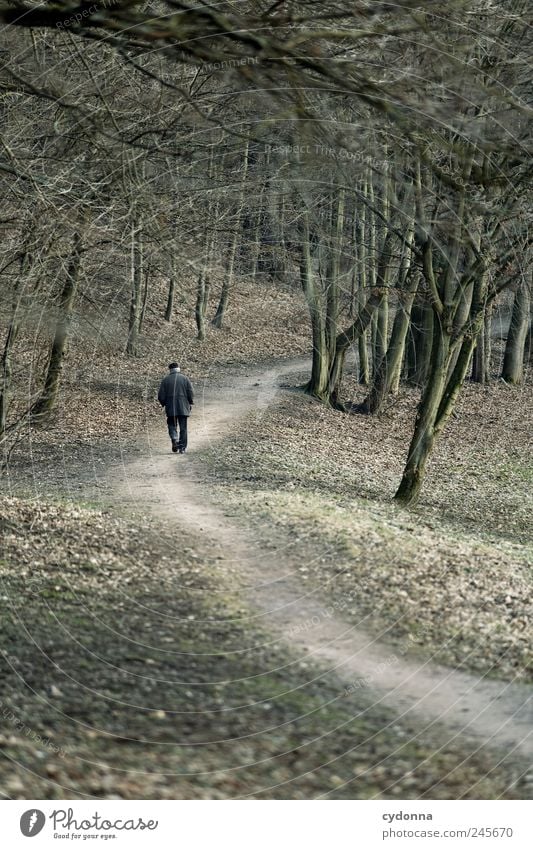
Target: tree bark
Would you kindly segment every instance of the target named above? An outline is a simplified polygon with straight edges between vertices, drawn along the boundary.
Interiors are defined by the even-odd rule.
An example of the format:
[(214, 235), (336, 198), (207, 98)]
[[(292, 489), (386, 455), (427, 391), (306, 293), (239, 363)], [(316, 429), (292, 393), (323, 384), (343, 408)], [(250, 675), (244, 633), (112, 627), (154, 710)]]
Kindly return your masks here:
[[(371, 323), (372, 370), (372, 375), (375, 379), (387, 350), (388, 334), (388, 290), (390, 270), (390, 260), (384, 271), (382, 283), (386, 288), (384, 296), (374, 314)], [(387, 227), (382, 222), (390, 220), (390, 195), (391, 189), (389, 172), (387, 166), (383, 181), (381, 203), (383, 218), (379, 229), (384, 244), (387, 239)], [(377, 238), (377, 223), (374, 216), (373, 226), (374, 234), (374, 251)], [(375, 196), (372, 191), (371, 198)], [(379, 269), (376, 274), (379, 275)]]
[(310, 317), (312, 340), (312, 367), (310, 379), (305, 389), (306, 392), (324, 402), (328, 401), (328, 370), (329, 362), (324, 324), (322, 313), (319, 293), (315, 282), (313, 270), (310, 243), (309, 213), (306, 208), (303, 215), (303, 229), (300, 264), (300, 278)]
[(176, 286), (176, 261), (175, 257), (176, 245), (178, 237), (177, 226), (177, 209), (173, 213), (175, 217), (173, 232), (173, 237), (170, 248), (169, 267), (169, 275), (168, 282), (167, 299), (164, 317), (166, 322), (171, 322), (173, 317)]
[(529, 364), (533, 364), (533, 324), (529, 321), (529, 328), (526, 334), (525, 346), (524, 353), (524, 362), (528, 362)]
[(216, 237), (216, 223), (218, 208), (218, 200), (215, 209), (215, 213), (210, 232), (208, 235), (206, 253), (204, 264), (199, 273), (197, 285), (197, 293), (195, 307), (195, 318), (197, 330), (197, 339), (202, 342), (205, 338), (205, 331), (207, 308), (209, 299), (210, 283), (210, 265), (213, 257)]
[(427, 460), (432, 450), (435, 438), (435, 429), (439, 408), (444, 392), (450, 355), (450, 337), (443, 333), (439, 318), (435, 313), (434, 317), (433, 340), (428, 379), (418, 408), (414, 431), (401, 481), (394, 499), (405, 505), (412, 504), (417, 500), (423, 481)]
[(143, 270), (144, 283), (142, 299), (141, 311), (139, 325), (139, 330), (141, 333), (145, 318), (149, 291), (149, 287), (150, 271), (148, 267)]
[(165, 312), (165, 319), (167, 322), (171, 322), (173, 314), (174, 303), (175, 293), (175, 281), (174, 270), (172, 269), (171, 275), (168, 282), (168, 289), (167, 302)]
[(328, 263), (328, 276), (326, 294), (326, 321), (325, 325), (326, 343), (329, 361), (332, 361), (335, 354), (339, 307), (339, 282), (340, 260), (342, 248), (342, 237), (344, 225), (344, 214), (345, 194), (343, 189), (339, 189), (336, 200), (332, 206), (330, 241)]
[(351, 284), (349, 300), (348, 317), (353, 319), (356, 309), (356, 301), (358, 293), (360, 252), (360, 241), (358, 237), (358, 227), (355, 209), (353, 214), (352, 237), (353, 265), (350, 278)]
[(491, 351), (491, 324), (492, 310), (488, 306), (485, 313), (484, 321), (477, 338), (473, 352), (471, 379), (474, 382), (487, 385), (490, 381)]
[[(197, 331), (197, 340), (204, 341), (206, 333), (206, 320), (211, 282), (210, 271), (215, 251), (220, 200), (217, 190), (215, 203), (210, 206), (206, 222), (205, 245), (205, 254), (203, 260), (203, 264), (198, 276), (195, 309), (195, 319)], [(217, 171), (214, 162), (214, 151), (211, 150), (209, 161), (209, 177), (211, 182), (217, 177)]]
[(334, 359), (329, 365), (326, 400), (340, 409), (343, 409), (339, 399), (340, 389), (346, 355), (349, 348), (368, 328), (375, 310), (379, 305), (383, 296), (381, 290), (376, 289), (369, 297), (350, 327), (340, 333), (337, 337), (336, 347)]
[(505, 349), (502, 373), (502, 377), (507, 383), (518, 385), (523, 382), (524, 373), (523, 368), (526, 340), (529, 326), (530, 296), (528, 281), (524, 279), (517, 290), (514, 299), (510, 326)]
[(202, 342), (205, 338), (205, 327), (206, 309), (208, 301), (208, 293), (207, 270), (205, 267), (200, 270), (197, 285), (197, 293), (195, 307), (195, 318), (197, 330), (197, 339)]
[[(356, 220), (355, 239), (357, 243), (357, 260), (358, 276), (357, 301), (353, 304), (354, 309), (350, 317), (353, 318), (355, 314), (355, 307), (359, 308), (363, 305), (367, 295), (366, 291), (367, 287), (367, 279), (366, 222), (367, 214), (366, 206), (363, 204)], [(368, 348), (368, 335), (367, 331), (363, 331), (358, 338), (358, 360), (359, 364), (358, 373), (358, 380), (361, 385), (368, 385), (370, 380), (370, 372)]]
[(131, 225), (131, 252), (130, 257), (131, 267), (131, 285), (130, 306), (126, 352), (129, 357), (139, 357), (139, 344), (141, 324), (142, 302), (143, 260), (142, 227), (142, 221), (134, 215)]
[(238, 206), (234, 232), (232, 237), (228, 259), (228, 265), (222, 288), (219, 302), (214, 316), (212, 320), (212, 325), (218, 329), (222, 328), (230, 292), (233, 282), (234, 269), (238, 240), (241, 234), (242, 224), (242, 214), (244, 203), (245, 188), (248, 170), (249, 154), (249, 140), (247, 139), (244, 147), (242, 172), (238, 200)]
[(374, 380), (379, 371), (387, 350), (388, 338), (388, 299), (386, 294), (379, 307), (375, 312), (372, 323), (372, 371)]
[(7, 422), (7, 415), (9, 407), (12, 377), (12, 359), (13, 351), (20, 329), (20, 321), (19, 317), (21, 309), (25, 282), (24, 278), (30, 264), (28, 260), (28, 252), (23, 248), (20, 260), (20, 271), (15, 287), (13, 298), (12, 310), (7, 331), (0, 367), (0, 439), (4, 438)]
[(370, 379), (370, 373), (367, 332), (363, 330), (358, 339), (358, 359), (359, 363), (358, 374), (358, 381), (360, 385), (368, 386)]
[(360, 309), (354, 321), (348, 328), (337, 335), (334, 356), (330, 363), (328, 382), (328, 390), (329, 402), (342, 410), (342, 405), (339, 400), (341, 382), (346, 355), (349, 348), (361, 334), (365, 332), (371, 322), (373, 314), (387, 296), (387, 284), (389, 277), (391, 255), (392, 233), (388, 232), (385, 238), (380, 254), (376, 271), (376, 286), (372, 291), (364, 306)]
[[(394, 356), (395, 364), (391, 374), (389, 392), (394, 395), (398, 394), (402, 372), (402, 368), (405, 356), (406, 341), (409, 328), (411, 312), (419, 281), (419, 275), (414, 266), (414, 258), (413, 249), (415, 232), (414, 214), (407, 232), (406, 242), (403, 246), (399, 272), (398, 301), (397, 309), (403, 309), (407, 324), (402, 335), (400, 327), (397, 331), (397, 335), (394, 339), (394, 344), (399, 346), (398, 354)], [(402, 301), (404, 292), (406, 292), (406, 299), (403, 305)], [(392, 334), (389, 347), (393, 342)]]
[[(53, 240), (53, 231), (42, 237), (36, 233), (37, 221), (33, 220), (24, 240), (19, 256), (19, 269), (13, 292), (12, 308), (7, 330), (2, 357), (0, 361), (0, 442), (4, 439), (6, 433), (8, 413), (11, 399), (11, 389), (13, 369), (12, 365), (15, 346), (26, 309), (32, 304), (38, 293), (40, 285), (46, 274), (46, 265), (45, 260), (49, 253)], [(34, 277), (33, 286), (30, 286), (30, 280)]]
[(411, 312), (411, 320), (407, 346), (406, 367), (406, 381), (412, 385), (424, 386), (429, 373), (434, 324), (433, 311), (430, 305), (421, 301), (414, 303)]
[[(471, 361), (472, 353), (485, 318), (487, 306), (487, 275), (484, 269), (475, 280), (470, 315), (461, 329), (456, 330), (454, 339), (453, 321), (449, 321), (435, 308), (433, 314), (433, 341), (429, 375), (419, 406), (414, 430), (402, 479), (394, 498), (403, 505), (411, 505), (417, 501), (423, 481), (427, 462), (436, 440), (452, 412), (459, 392), (463, 384)], [(454, 368), (450, 371), (450, 364), (458, 348), (459, 352)]]
[(238, 238), (237, 230), (235, 230), (230, 244), (230, 248), (227, 261), (227, 266), (219, 301), (215, 314), (212, 320), (212, 324), (216, 329), (221, 329), (223, 324), (229, 298), (229, 293), (233, 284), (233, 280), (235, 260)]
[[(461, 288), (459, 295), (457, 309), (454, 316), (453, 325), (455, 335), (463, 327), (468, 320), (472, 301), (473, 287), (471, 283), (470, 284)], [(450, 373), (455, 366), (457, 357), (459, 354), (459, 349), (457, 349), (451, 360), (450, 367)]]
[(53, 408), (56, 401), (65, 357), (73, 310), (79, 279), (79, 274), (81, 263), (82, 237), (80, 232), (75, 232), (73, 239), (73, 247), (65, 281), (61, 294), (59, 306), (59, 314), (55, 330), (43, 391), (32, 412), (35, 416), (42, 417), (47, 415)]
[(394, 320), (390, 341), (386, 353), (382, 359), (380, 366), (374, 379), (371, 391), (361, 405), (361, 412), (375, 414), (380, 411), (387, 396), (392, 390), (393, 383), (400, 371), (404, 352), (406, 335), (409, 328), (410, 314), (417, 287), (417, 275), (413, 272), (408, 286), (406, 290), (400, 293), (401, 301), (398, 306)]
[(14, 307), (8, 329), (0, 366), (0, 440), (4, 437), (7, 421), (7, 414), (9, 406), (12, 376), (12, 356), (13, 350), (19, 331), (20, 327), (18, 319), (18, 302)]
[[(258, 195), (257, 207), (255, 211), (255, 216), (252, 257), (252, 279), (255, 283), (262, 261), (262, 244), (264, 224), (266, 213), (265, 197), (269, 186), (269, 180), (261, 180), (261, 186)], [(264, 169), (265, 173), (269, 173), (270, 156), (270, 152), (267, 148), (264, 158)]]

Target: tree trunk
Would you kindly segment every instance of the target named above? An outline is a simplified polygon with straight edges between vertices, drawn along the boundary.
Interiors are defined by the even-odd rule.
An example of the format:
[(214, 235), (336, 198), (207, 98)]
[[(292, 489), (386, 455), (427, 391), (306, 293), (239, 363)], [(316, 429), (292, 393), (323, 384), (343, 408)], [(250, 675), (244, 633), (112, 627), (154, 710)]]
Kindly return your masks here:
[(141, 312), (139, 326), (139, 331), (141, 331), (143, 326), (145, 317), (148, 298), (149, 290), (149, 270), (148, 268), (144, 270), (144, 286), (142, 300)]
[(25, 276), (28, 271), (28, 252), (23, 249), (20, 261), (20, 271), (18, 279), (15, 285), (11, 317), (9, 323), (0, 366), (0, 440), (4, 438), (7, 422), (7, 414), (9, 410), (12, 375), (12, 354), (20, 328), (20, 322), (19, 317), (22, 304), (25, 281)]
[(174, 213), (175, 217), (172, 242), (171, 242), (169, 262), (169, 272), (167, 296), (167, 300), (164, 317), (167, 322), (171, 322), (173, 317), (176, 287), (176, 261), (175, 257), (176, 245), (178, 238), (177, 222), (178, 218), (177, 209)]
[(477, 340), (475, 348), (473, 352), (472, 365), (471, 380), (477, 383), (484, 384), (488, 382), (487, 364), (485, 359), (484, 328), (482, 328)]
[[(453, 321), (454, 335), (456, 335), (468, 320), (470, 313), (473, 291), (473, 287), (471, 283), (465, 287), (462, 287), (459, 296), (458, 306)], [(459, 349), (457, 349), (451, 360), (450, 367), (450, 374), (455, 366), (457, 357), (459, 354)]]
[(244, 200), (245, 188), (248, 170), (249, 154), (249, 141), (246, 139), (243, 156), (243, 163), (240, 187), (239, 191), (237, 215), (228, 258), (228, 266), (224, 280), (218, 305), (212, 321), (213, 326), (218, 329), (222, 328), (223, 323), (229, 297), (229, 293), (233, 282), (234, 267), (238, 241), (242, 227), (242, 213), (244, 205)]
[(339, 282), (340, 260), (342, 248), (342, 238), (344, 223), (344, 210), (345, 194), (343, 189), (339, 189), (336, 201), (333, 205), (331, 218), (330, 247), (328, 261), (328, 275), (326, 295), (326, 319), (325, 328), (328, 357), (331, 362), (335, 354), (339, 307)]
[(68, 340), (74, 304), (78, 286), (81, 261), (82, 237), (80, 233), (76, 232), (73, 238), (73, 246), (64, 286), (61, 294), (59, 306), (59, 313), (43, 390), (32, 411), (35, 416), (45, 416), (53, 409), (57, 396)]
[(369, 336), (370, 338), (371, 369), (371, 376), (373, 380), (377, 370), (376, 356), (377, 354), (376, 350), (377, 328), (377, 310), (373, 315), (370, 324)]
[(229, 297), (229, 293), (233, 283), (233, 278), (238, 236), (236, 229), (231, 240), (226, 272), (223, 283), (219, 302), (214, 316), (212, 320), (212, 325), (218, 329), (222, 328)]
[(142, 228), (140, 220), (133, 218), (131, 225), (131, 287), (130, 308), (126, 352), (129, 357), (139, 357), (139, 343), (141, 323), (142, 301), (143, 259)]
[(258, 207), (255, 213), (255, 223), (252, 250), (252, 266), (251, 273), (253, 282), (256, 283), (259, 266), (261, 250), (261, 243), (263, 220), (263, 214), (262, 209), (264, 190), (264, 184), (263, 182), (259, 195)]
[(524, 353), (524, 362), (528, 362), (529, 364), (533, 364), (533, 324), (528, 320), (529, 324), (529, 328), (526, 334), (525, 346)]
[(0, 366), (0, 442), (4, 436), (6, 430), (7, 416), (9, 405), (12, 374), (12, 353), (19, 331), (19, 323), (17, 318), (18, 304), (15, 305), (9, 325)]
[(365, 331), (361, 333), (358, 339), (358, 356), (359, 360), (358, 381), (361, 385), (368, 386), (370, 379), (370, 374), (368, 350), (368, 345), (367, 332)]
[(208, 300), (206, 290), (206, 282), (207, 272), (206, 268), (202, 268), (199, 273), (197, 287), (197, 294), (195, 308), (195, 318), (197, 330), (197, 339), (202, 342), (205, 338), (205, 326), (206, 306)]
[(350, 277), (351, 284), (349, 300), (348, 317), (354, 318), (356, 310), (356, 301), (358, 293), (359, 273), (359, 264), (360, 242), (358, 235), (358, 226), (355, 208), (353, 214), (352, 239), (353, 261), (353, 265)]
[(483, 324), (478, 335), (473, 352), (471, 380), (474, 382), (487, 385), (490, 381), (491, 351), (491, 324), (492, 310), (487, 307)]
[(334, 359), (330, 359), (330, 371), (328, 379), (328, 386), (329, 402), (342, 410), (342, 405), (339, 400), (340, 390), (345, 359), (348, 349), (361, 334), (365, 332), (371, 321), (374, 313), (380, 307), (387, 295), (387, 284), (389, 277), (391, 256), (392, 232), (387, 232), (380, 254), (376, 271), (376, 285), (364, 306), (359, 312), (355, 320), (347, 330), (341, 332), (336, 339)]
[(345, 359), (349, 348), (368, 328), (375, 310), (379, 305), (383, 296), (381, 290), (375, 289), (359, 312), (351, 326), (337, 336), (335, 355), (333, 361), (329, 363), (328, 386), (326, 400), (338, 409), (343, 409), (339, 397)]
[(410, 445), (402, 478), (394, 499), (405, 505), (413, 504), (417, 499), (422, 485), (427, 460), (432, 450), (435, 438), (435, 429), (440, 405), (443, 397), (450, 356), (450, 337), (443, 332), (439, 316), (434, 314), (433, 340), (428, 379), (418, 409), (413, 436)]
[(196, 302), (195, 307), (195, 318), (197, 330), (197, 339), (202, 342), (205, 338), (205, 327), (210, 285), (210, 266), (213, 256), (216, 236), (215, 231), (218, 208), (218, 200), (215, 206), (215, 213), (210, 232), (207, 239), (206, 254), (203, 267), (201, 269), (198, 277)]
[[(374, 379), (377, 374), (387, 350), (388, 332), (388, 318), (389, 308), (388, 301), (389, 293), (390, 259), (382, 276), (382, 283), (385, 287), (384, 296), (372, 319), (371, 329), (372, 351), (372, 375)], [(383, 223), (390, 219), (390, 200), (391, 186), (388, 166), (386, 165), (383, 181), (381, 203), (383, 219), (380, 223), (379, 229), (383, 240), (383, 244), (387, 241), (388, 235), (387, 225)], [(374, 229), (377, 225), (374, 220)]]
[(434, 321), (432, 307), (428, 304), (421, 301), (414, 303), (411, 312), (410, 330), (408, 340), (406, 362), (406, 381), (412, 385), (421, 386), (425, 384), (429, 372), (432, 347)]
[(205, 316), (203, 310), (205, 299), (205, 280), (204, 271), (202, 268), (198, 276), (196, 301), (195, 306), (195, 317), (197, 332), (197, 339), (202, 342), (205, 338)]
[(439, 406), (435, 427), (435, 437), (439, 435), (443, 429), (451, 413), (460, 390), (464, 382), (471, 360), (476, 341), (477, 330), (473, 329), (472, 333), (464, 338), (456, 359), (454, 367), (447, 382), (445, 390)]
[(385, 293), (383, 300), (373, 316), (371, 328), (372, 350), (372, 371), (373, 379), (375, 380), (379, 372), (387, 350), (388, 330), (388, 298)]
[[(388, 391), (394, 395), (398, 395), (404, 359), (407, 335), (409, 328), (411, 312), (419, 280), (419, 276), (414, 266), (413, 248), (415, 232), (415, 221), (413, 216), (408, 230), (405, 244), (402, 249), (402, 257), (398, 276), (399, 284), (398, 301), (397, 310), (403, 310), (407, 323), (403, 334), (401, 327), (397, 329), (397, 334), (394, 338), (394, 345), (400, 349), (391, 357), (394, 361), (394, 367), (391, 372)], [(403, 292), (406, 292), (406, 300), (402, 306)], [(389, 347), (393, 342), (393, 337), (391, 336)], [(393, 333), (395, 321), (393, 327)]]
[[(368, 284), (371, 289), (376, 285), (377, 251), (377, 230), (376, 215), (373, 210), (365, 208), (365, 221), (368, 238)], [(363, 192), (364, 196), (369, 202), (372, 208), (375, 202), (375, 197), (372, 179), (372, 173), (369, 169)], [(375, 328), (375, 316), (370, 320), (369, 331), (364, 334), (367, 339), (367, 358), (368, 356), (368, 341), (370, 344), (370, 350), (373, 356), (374, 350)], [(370, 372), (373, 371), (374, 365), (373, 360), (368, 365), (368, 377), (367, 384), (370, 380)]]
[(524, 374), (523, 368), (526, 340), (529, 324), (530, 295), (528, 281), (523, 280), (516, 292), (514, 300), (510, 326), (505, 349), (502, 373), (502, 378), (508, 383), (515, 385), (522, 383)]
[[(209, 212), (206, 221), (205, 244), (205, 254), (203, 260), (203, 265), (198, 275), (195, 309), (195, 319), (197, 331), (197, 339), (202, 342), (205, 338), (206, 319), (211, 281), (210, 277), (211, 265), (215, 252), (218, 216), (219, 214), (220, 200), (217, 192), (215, 203), (210, 205)], [(214, 181), (217, 175), (217, 170), (214, 163), (214, 150), (210, 152), (209, 167), (209, 173), (210, 181)]]
[[(457, 338), (453, 339), (445, 329), (448, 324), (453, 334), (453, 322), (449, 322), (435, 309), (433, 313), (433, 341), (429, 375), (419, 406), (414, 430), (402, 479), (394, 498), (405, 506), (416, 502), (423, 482), (427, 460), (431, 453), (435, 440), (441, 432), (452, 411), (470, 365), (473, 350), (485, 318), (487, 306), (487, 275), (484, 269), (474, 281), (473, 294), (470, 314), (462, 328), (456, 328)], [(450, 374), (450, 364), (458, 347), (460, 352)]]
[(375, 414), (380, 411), (387, 396), (391, 390), (396, 377), (400, 372), (405, 345), (405, 341), (410, 321), (410, 314), (417, 287), (417, 275), (413, 273), (406, 291), (400, 292), (401, 299), (397, 309), (393, 324), (390, 342), (376, 375), (370, 393), (361, 405), (361, 412)]
[(175, 277), (172, 268), (172, 273), (169, 279), (167, 302), (165, 312), (165, 320), (171, 323), (173, 312), (175, 293)]
[(370, 208), (365, 208), (365, 218), (368, 234), (368, 256), (369, 262), (368, 269), (369, 285), (372, 289), (376, 284), (377, 274), (377, 231), (376, 215), (373, 209), (375, 201), (374, 190), (372, 180), (372, 173), (369, 169), (367, 179), (363, 190), (363, 194), (370, 204)]
[[(355, 237), (357, 244), (358, 276), (357, 300), (356, 304), (359, 309), (363, 305), (367, 296), (367, 277), (366, 224), (366, 208), (363, 203), (358, 217), (357, 218)], [(370, 373), (368, 349), (368, 335), (367, 331), (363, 331), (358, 338), (358, 357), (359, 361), (358, 378), (359, 383), (365, 386), (369, 384), (370, 378)], [(354, 306), (354, 311), (350, 317), (355, 316), (355, 303)]]
[(484, 357), (486, 365), (487, 383), (489, 383), (491, 379), (492, 351), (492, 323), (493, 303), (489, 303), (485, 308), (484, 321)]
[(286, 283), (287, 270), (286, 265), (285, 224), (286, 211), (285, 210), (285, 201), (283, 192), (279, 195), (274, 183), (269, 182), (269, 208), (270, 212), (269, 217), (273, 224), (272, 229), (275, 243), (272, 246), (272, 262), (273, 274), (282, 284)]
[(311, 377), (305, 389), (306, 392), (324, 402), (328, 401), (328, 370), (329, 362), (324, 324), (321, 309), (320, 297), (315, 283), (311, 257), (309, 219), (308, 209), (303, 214), (304, 229), (301, 248), (300, 273), (302, 287), (308, 307), (311, 325), (312, 341), (312, 366)]
[[(26, 308), (32, 304), (38, 293), (40, 286), (46, 275), (46, 267), (45, 260), (49, 253), (53, 238), (53, 231), (43, 238), (36, 235), (37, 221), (34, 219), (23, 243), (19, 257), (19, 270), (17, 279), (14, 286), (12, 308), (2, 355), (0, 363), (0, 443), (4, 439), (7, 426), (7, 417), (11, 399), (12, 365), (14, 350)], [(28, 285), (35, 272), (33, 286)], [(33, 249), (38, 243), (39, 249), (37, 253)]]

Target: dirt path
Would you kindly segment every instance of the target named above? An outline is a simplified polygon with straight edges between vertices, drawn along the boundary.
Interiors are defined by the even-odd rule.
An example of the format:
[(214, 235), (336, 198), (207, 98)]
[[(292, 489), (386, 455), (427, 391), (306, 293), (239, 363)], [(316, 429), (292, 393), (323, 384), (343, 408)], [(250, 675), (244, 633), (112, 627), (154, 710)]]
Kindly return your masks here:
[(487, 744), (530, 758), (533, 753), (532, 687), (479, 677), (395, 654), (394, 650), (339, 618), (325, 600), (318, 597), (320, 590), (303, 587), (298, 578), (297, 552), (292, 548), (277, 554), (275, 562), (271, 552), (262, 552), (250, 533), (233, 524), (221, 505), (213, 503), (200, 461), (194, 450), (214, 443), (228, 432), (233, 421), (249, 412), (265, 413), (285, 375), (301, 371), (305, 361), (300, 359), (267, 369), (249, 369), (225, 378), (225, 384), (214, 389), (198, 387), (194, 415), (191, 420), (190, 452), (183, 456), (171, 455), (163, 421), (157, 432), (149, 434), (142, 458), (115, 470), (111, 480), (122, 501), (138, 508), (148, 508), (161, 517), (168, 518), (197, 532), (225, 562), (242, 600), (252, 611), (251, 618), (267, 626), (275, 639), (284, 640), (301, 649), (307, 661), (315, 659), (326, 665), (348, 688), (369, 687), (376, 702), (392, 706), (400, 716), (417, 716), (425, 725), (437, 722), (445, 724), (451, 731), (482, 739)]

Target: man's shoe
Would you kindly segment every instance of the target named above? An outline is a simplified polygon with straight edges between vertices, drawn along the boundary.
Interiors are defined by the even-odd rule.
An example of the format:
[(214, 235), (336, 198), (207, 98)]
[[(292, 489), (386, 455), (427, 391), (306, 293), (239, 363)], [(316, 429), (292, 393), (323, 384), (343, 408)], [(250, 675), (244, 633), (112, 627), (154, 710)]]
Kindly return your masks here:
[(178, 442), (174, 440), (172, 442), (172, 451), (173, 453), (177, 453), (179, 449), (178, 446)]
[(184, 448), (179, 448), (179, 452), (180, 454), (184, 454), (186, 449)]

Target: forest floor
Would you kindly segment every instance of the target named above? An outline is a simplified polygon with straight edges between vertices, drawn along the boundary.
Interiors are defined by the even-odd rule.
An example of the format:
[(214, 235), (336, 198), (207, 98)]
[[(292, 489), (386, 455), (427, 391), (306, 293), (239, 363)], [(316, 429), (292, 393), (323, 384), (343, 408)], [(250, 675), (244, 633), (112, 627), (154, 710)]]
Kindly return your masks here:
[[(389, 503), (401, 464), (414, 396), (403, 393), (397, 430), (388, 418), (349, 417), (323, 409), (296, 389), (301, 361), (264, 367), (243, 366), (197, 383), (197, 401), (191, 422), (190, 453), (182, 457), (170, 453), (163, 420), (147, 414), (136, 442), (129, 433), (111, 445), (94, 438), (85, 452), (67, 441), (39, 457), (37, 478), (14, 456), (12, 496), (3, 501), (5, 547), (1, 589), (11, 615), (2, 623), (1, 784), (5, 795), (21, 798), (107, 797), (134, 798), (498, 798), (528, 798), (532, 790), (527, 625), (531, 619), (526, 541), (528, 469), (525, 464), (522, 402), (502, 384), (492, 388), (482, 433), (476, 411), (462, 403), (435, 459), (420, 507), (406, 514)], [(466, 390), (480, 401), (483, 390)]]

